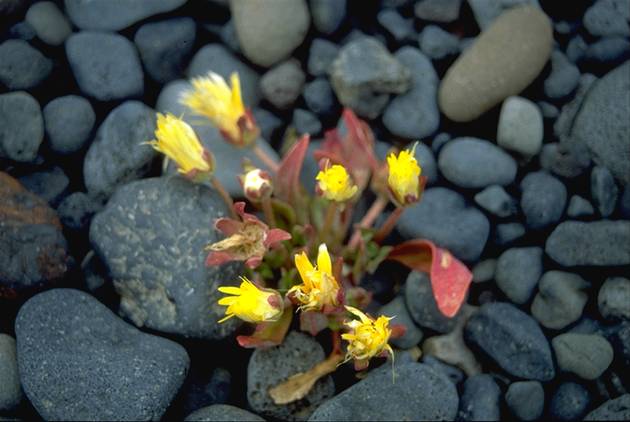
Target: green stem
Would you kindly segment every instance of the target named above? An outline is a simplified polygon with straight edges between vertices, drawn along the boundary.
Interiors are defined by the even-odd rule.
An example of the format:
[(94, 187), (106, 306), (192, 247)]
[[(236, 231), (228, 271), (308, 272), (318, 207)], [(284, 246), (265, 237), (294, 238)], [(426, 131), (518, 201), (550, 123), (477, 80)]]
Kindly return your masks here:
[(238, 217), (235, 212), (233, 205), (233, 201), (231, 197), (227, 191), (216, 177), (212, 177), (211, 180), (212, 185), (217, 191), (221, 197), (228, 207), (232, 218), (237, 219)]
[(396, 207), (394, 211), (392, 211), (386, 220), (375, 235), (373, 239), (375, 242), (380, 243), (391, 233), (404, 210), (404, 207)]
[(253, 150), (254, 154), (262, 161), (264, 165), (268, 167), (273, 173), (277, 173), (278, 169), (279, 169), (279, 165), (274, 158), (273, 158), (258, 145), (254, 145)]
[(271, 228), (275, 228), (277, 226), (272, 206), (270, 196), (266, 196), (262, 198), (262, 206), (263, 212), (267, 221), (267, 222)]
[(385, 209), (389, 201), (387, 197), (383, 196), (379, 196), (373, 203), (368, 211), (357, 225), (349, 243), (348, 244), (348, 248), (352, 250), (357, 248), (361, 240), (361, 230), (372, 227), (375, 221), (378, 217)]

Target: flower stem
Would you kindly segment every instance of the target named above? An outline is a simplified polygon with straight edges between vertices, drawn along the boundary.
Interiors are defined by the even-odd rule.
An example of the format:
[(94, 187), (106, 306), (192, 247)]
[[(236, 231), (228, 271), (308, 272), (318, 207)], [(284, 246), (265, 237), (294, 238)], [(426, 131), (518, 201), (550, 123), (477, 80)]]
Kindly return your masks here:
[(404, 207), (396, 207), (394, 211), (392, 211), (386, 220), (376, 233), (373, 239), (375, 242), (380, 243), (391, 233), (404, 210)]
[(276, 222), (272, 207), (271, 200), (269, 196), (264, 196), (262, 199), (262, 206), (263, 212), (267, 221), (267, 222), (271, 228), (275, 228), (276, 226)]
[(236, 219), (238, 217), (235, 212), (233, 206), (233, 200), (229, 194), (220, 182), (216, 177), (212, 177), (211, 180), (212, 185), (217, 191), (230, 210), (231, 217)]
[(253, 150), (254, 154), (273, 172), (275, 173), (279, 170), (279, 165), (274, 158), (273, 158), (258, 145), (254, 145)]
[(389, 201), (389, 199), (384, 196), (379, 196), (372, 204), (368, 211), (357, 225), (349, 243), (347, 248), (352, 249), (356, 248), (361, 240), (361, 229), (370, 228), (381, 213), (383, 212)]
[(321, 228), (319, 234), (320, 234), (319, 238), (320, 242), (318, 243), (327, 243), (328, 239), (330, 233), (334, 233), (335, 219), (337, 212), (337, 203), (334, 201), (329, 201), (324, 220)]

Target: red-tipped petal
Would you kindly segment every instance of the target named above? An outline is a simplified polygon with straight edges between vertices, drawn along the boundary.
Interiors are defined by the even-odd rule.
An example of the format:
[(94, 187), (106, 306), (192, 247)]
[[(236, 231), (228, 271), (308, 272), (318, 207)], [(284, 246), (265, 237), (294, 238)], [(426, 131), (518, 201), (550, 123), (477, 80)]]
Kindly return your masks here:
[(228, 218), (220, 218), (215, 221), (215, 228), (220, 231), (226, 236), (230, 236), (240, 231), (242, 227), (242, 223), (236, 220)]
[(407, 327), (405, 325), (401, 324), (393, 324), (389, 327), (392, 331), (390, 338), (395, 339), (404, 336), (407, 331)]
[(265, 247), (272, 247), (276, 246), (276, 243), (287, 240), (291, 239), (291, 234), (281, 229), (272, 229), (267, 232), (267, 235), (263, 243)]
[(250, 258), (245, 261), (245, 265), (249, 268), (253, 269), (257, 267), (261, 264), (262, 260), (262, 257), (258, 256), (255, 256)]
[(306, 152), (308, 148), (310, 140), (309, 135), (303, 135), (289, 151), (284, 157), (280, 165), (276, 175), (275, 186), (276, 195), (281, 199), (291, 203), (299, 193), (300, 186), (300, 182), (299, 178)]
[(234, 260), (232, 255), (228, 253), (220, 251), (211, 251), (207, 257), (205, 263), (206, 266), (215, 266), (223, 264), (230, 261)]
[(249, 348), (264, 348), (281, 344), (290, 326), (293, 315), (293, 309), (290, 305), (284, 311), (279, 320), (274, 322), (267, 322), (258, 324), (254, 332), (251, 336), (238, 336), (237, 341), (242, 347)]

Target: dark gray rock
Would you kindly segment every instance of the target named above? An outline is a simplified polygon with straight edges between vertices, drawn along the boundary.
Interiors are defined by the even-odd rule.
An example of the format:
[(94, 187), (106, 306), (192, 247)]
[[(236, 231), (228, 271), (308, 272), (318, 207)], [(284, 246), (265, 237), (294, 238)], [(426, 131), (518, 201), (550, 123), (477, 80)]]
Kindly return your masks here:
[(51, 206), (55, 207), (61, 200), (66, 195), (70, 180), (60, 167), (56, 166), (50, 170), (37, 172), (19, 178), (20, 183), (27, 189), (48, 202)]
[(630, 41), (624, 37), (606, 37), (589, 45), (584, 55), (584, 61), (588, 63), (612, 65), (621, 63), (630, 56)]
[(23, 395), (19, 379), (17, 356), (15, 339), (9, 335), (0, 333), (0, 378), (2, 381), (0, 384), (0, 411), (10, 411), (16, 408), (22, 400)]
[(284, 381), (291, 376), (308, 370), (325, 359), (324, 350), (312, 337), (295, 331), (291, 330), (281, 345), (266, 349), (256, 349), (250, 359), (247, 371), (247, 396), (250, 407), (256, 412), (267, 416), (284, 420), (306, 420), (322, 402), (334, 395), (335, 388), (332, 377), (327, 376), (318, 381), (304, 399), (284, 405), (275, 405), (267, 390)]
[(395, 371), (395, 381), (392, 385), (391, 371), (384, 371), (376, 376), (371, 376), (349, 388), (320, 406), (311, 417), (309, 421), (317, 421), (336, 420), (340, 421), (363, 420), (453, 420), (457, 414), (458, 399), (457, 390), (453, 384), (446, 376), (427, 365), (416, 363), (408, 363), (397, 367)]
[(487, 259), (480, 262), (474, 266), (472, 270), (473, 276), (473, 282), (478, 283), (483, 283), (491, 280), (494, 278), (497, 264), (497, 259)]
[(207, 44), (196, 52), (190, 63), (189, 67), (186, 74), (188, 78), (201, 76), (205, 76), (211, 71), (220, 75), (229, 82), (230, 74), (234, 72), (238, 73), (240, 80), (243, 100), (246, 106), (253, 107), (257, 105), (261, 97), (259, 89), (259, 76), (257, 72), (242, 62), (221, 44)]
[(191, 383), (190, 388), (185, 394), (184, 413), (189, 414), (196, 410), (212, 405), (228, 403), (232, 388), (232, 375), (228, 370), (222, 367), (215, 367), (208, 376), (202, 376), (196, 379)]
[(314, 25), (318, 31), (326, 34), (330, 34), (336, 31), (345, 17), (346, 13), (346, 0), (310, 0), (310, 7)]
[(605, 221), (588, 222), (566, 221), (557, 226), (546, 241), (545, 251), (553, 260), (564, 266), (592, 265), (597, 266), (626, 265), (630, 264), (630, 249), (618, 246), (630, 244), (630, 221)]
[(431, 146), (434, 153), (437, 155), (441, 150), (452, 138), (450, 134), (443, 132), (436, 134), (433, 140), (433, 142)]
[(544, 101), (540, 101), (536, 103), (540, 109), (542, 116), (546, 119), (555, 119), (558, 117), (559, 113), (559, 108), (554, 105), (548, 102)]
[(630, 394), (626, 394), (607, 401), (597, 408), (586, 415), (584, 419), (585, 421), (622, 420), (626, 420), (630, 419)]
[(581, 217), (590, 216), (594, 214), (595, 212), (594, 208), (589, 201), (582, 197), (578, 195), (574, 195), (569, 199), (569, 204), (567, 208), (567, 216), (573, 218), (577, 218)]
[(567, 200), (567, 190), (563, 183), (558, 179), (544, 171), (540, 171), (529, 173), (521, 182), (520, 187), (522, 192), (521, 201), (521, 207), (522, 211), (525, 216), (527, 226), (532, 229), (541, 229), (556, 223), (561, 219)]
[(264, 421), (264, 419), (255, 414), (231, 405), (223, 404), (217, 404), (202, 408), (192, 413), (185, 418), (185, 421), (223, 421), (228, 422), (233, 421), (238, 422), (242, 421), (244, 422), (251, 421), (255, 422)]
[(30, 401), (41, 416), (47, 420), (153, 420), (160, 419), (186, 377), (190, 360), (184, 348), (169, 340), (143, 333), (123, 321), (90, 295), (73, 289), (53, 289), (33, 297), (21, 308), (16, 321), (16, 331), (19, 369), (23, 388)]
[(148, 23), (140, 27), (135, 35), (134, 40), (140, 54), (140, 57), (149, 76), (160, 84), (176, 79), (182, 75), (196, 38), (196, 25), (194, 20), (187, 17), (170, 19), (153, 23)]
[(542, 147), (544, 131), (543, 117), (539, 108), (535, 103), (525, 98), (517, 96), (510, 96), (504, 101), (500, 111), (499, 122), (497, 130), (497, 142), (499, 146), (505, 149), (517, 152), (524, 158), (528, 160), (539, 153)]
[(266, 72), (260, 79), (260, 89), (265, 99), (279, 109), (285, 109), (290, 107), (300, 95), (305, 81), (305, 76), (300, 67), (300, 62), (294, 59), (290, 59), (275, 66)]
[(390, 94), (402, 94), (409, 89), (411, 78), (409, 69), (389, 53), (387, 49), (376, 39), (372, 37), (363, 36), (344, 45), (330, 67), (331, 83), (336, 94), (341, 104), (354, 110), (358, 115), (372, 119), (376, 118), (386, 106)]
[(419, 344), (423, 336), (423, 332), (415, 324), (408, 310), (403, 296), (398, 296), (392, 300), (392, 301), (381, 307), (378, 314), (393, 317), (392, 324), (399, 324), (405, 327), (405, 334), (401, 337), (390, 340), (391, 344), (398, 348), (405, 349), (411, 348)]
[(512, 248), (502, 253), (498, 260), (495, 276), (496, 284), (512, 302), (521, 305), (528, 302), (542, 274), (543, 268), (542, 258), (543, 252), (542, 248), (538, 247), (524, 247), (522, 248)]
[(626, 219), (630, 220), (630, 186), (626, 186), (621, 196), (619, 203), (619, 207), (621, 214), (624, 219)]
[(500, 405), (501, 393), (500, 389), (492, 377), (487, 374), (480, 374), (469, 377), (464, 383), (463, 392), (459, 406), (458, 420), (465, 421), (476, 421), (480, 420), (493, 421), (500, 421)]
[(475, 195), (474, 198), (475, 202), (482, 208), (498, 217), (508, 217), (515, 214), (517, 211), (517, 201), (509, 195), (504, 189), (504, 188), (498, 185), (491, 185)]
[(609, 217), (614, 212), (616, 205), (618, 194), (618, 189), (616, 185), (612, 174), (607, 168), (599, 166), (595, 166), (591, 173), (591, 195), (594, 203), (601, 215), (605, 218)]
[(21, 39), (19, 40), (29, 41), (35, 38), (37, 35), (34, 28), (29, 24), (25, 21), (17, 23), (10, 28), (8, 32), (10, 38)]
[(566, 54), (567, 58), (573, 63), (577, 63), (581, 61), (588, 47), (588, 46), (584, 40), (580, 35), (576, 35), (567, 43)]
[(35, 31), (38, 37), (47, 44), (55, 46), (61, 45), (72, 32), (72, 29), (68, 20), (65, 16), (59, 9), (56, 4), (51, 1), (42, 1), (34, 4), (29, 8), (24, 19)]
[(530, 421), (537, 420), (542, 414), (544, 406), (544, 390), (541, 383), (537, 381), (520, 381), (510, 384), (506, 393), (505, 399), (509, 408), (514, 416), (518, 419), (524, 421)]
[(630, 19), (630, 3), (626, 0), (598, 0), (585, 12), (583, 19), (583, 24), (590, 33), (595, 36), (630, 36), (630, 27), (628, 23)]
[(582, 378), (589, 380), (597, 379), (609, 366), (612, 362), (614, 353), (611, 345), (604, 337), (594, 334), (587, 334), (565, 333), (552, 338), (552, 344), (559, 369), (565, 371), (573, 373)]
[(503, 246), (511, 243), (525, 235), (526, 231), (525, 226), (519, 223), (505, 223), (503, 224), (498, 224), (495, 229), (495, 232), (493, 238), (493, 242), (498, 245)]
[(551, 72), (544, 82), (544, 90), (545, 94), (548, 98), (555, 99), (563, 98), (569, 95), (578, 86), (580, 75), (579, 69), (561, 52), (556, 50), (552, 52), (551, 59), (552, 68)]
[(69, 229), (80, 230), (87, 227), (93, 215), (102, 208), (100, 203), (85, 193), (81, 192), (75, 192), (63, 199), (57, 208), (58, 215), (63, 225)]
[(144, 91), (144, 79), (143, 72), (136, 48), (127, 38), (117, 34), (110, 33), (82, 31), (71, 35), (65, 43), (66, 54), (75, 78), (82, 92), (100, 101), (109, 101), (141, 96)]
[(395, 53), (395, 58), (411, 71), (411, 88), (408, 92), (395, 97), (386, 108), (383, 115), (383, 124), (394, 135), (410, 139), (423, 139), (433, 134), (439, 126), (440, 115), (437, 103), (437, 88), (439, 80), (430, 60), (417, 49), (407, 46), (402, 48)]
[(483, 304), (477, 313), (472, 316), (465, 327), (465, 340), (477, 346), (511, 375), (522, 378), (543, 381), (548, 381), (554, 378), (555, 374), (551, 352), (548, 342), (535, 320), (511, 304), (498, 302)]
[(458, 368), (447, 364), (432, 355), (424, 354), (422, 358), (422, 363), (426, 364), (438, 372), (442, 373), (456, 386), (464, 380), (465, 376), (463, 372)]
[(9, 90), (31, 89), (37, 86), (45, 80), (51, 72), (53, 67), (52, 61), (43, 55), (36, 49), (30, 46), (26, 41), (20, 40), (6, 40), (0, 46), (0, 83), (4, 84)]
[(630, 280), (622, 277), (612, 277), (606, 279), (604, 283), (601, 287), (598, 294), (598, 307), (601, 315), (607, 318), (614, 318), (630, 320)]
[(451, 55), (457, 54), (459, 51), (459, 39), (454, 35), (448, 32), (435, 25), (427, 25), (420, 34), (418, 40), (421, 51), (433, 60), (439, 60)]
[(73, 95), (59, 97), (49, 102), (43, 109), (43, 115), (45, 123), (45, 127), (51, 149), (55, 152), (61, 154), (71, 154), (81, 149), (88, 140), (93, 128), (95, 121), (95, 113), (89, 101), (82, 97)]
[(510, 184), (514, 181), (517, 170), (517, 164), (512, 157), (494, 144), (485, 140), (469, 137), (461, 137), (448, 142), (441, 150), (438, 160), (438, 165), (441, 172), (448, 180), (460, 187), (467, 188), (483, 188), (495, 184), (504, 186)]
[(588, 299), (588, 295), (583, 291), (591, 285), (579, 275), (560, 271), (549, 271), (544, 274), (540, 280), (539, 285), (539, 292), (535, 297), (531, 307), (531, 313), (544, 327), (552, 329), (561, 329), (578, 320), (581, 316)]
[(426, 190), (421, 201), (417, 204), (409, 207), (399, 220), (397, 227), (401, 234), (407, 238), (425, 238), (433, 241), (439, 246), (447, 249), (459, 258), (468, 261), (474, 261), (478, 259), (485, 246), (489, 233), (489, 221), (478, 209), (468, 206), (463, 196), (445, 188), (437, 187)]
[(421, 0), (414, 5), (414, 12), (415, 16), (420, 19), (429, 21), (446, 23), (454, 21), (458, 18), (460, 11), (462, 0)]
[(292, 123), (296, 130), (299, 135), (305, 134), (309, 134), (312, 136), (319, 134), (322, 130), (322, 126), (317, 116), (311, 112), (307, 110), (297, 108), (294, 110)]
[(315, 38), (312, 43), (309, 51), (309, 55), (307, 63), (307, 68), (309, 73), (314, 76), (324, 76), (328, 74), (328, 71), (332, 63), (336, 57), (339, 51), (339, 47), (330, 41), (320, 38)]
[(439, 310), (433, 294), (429, 275), (423, 272), (412, 271), (407, 278), (405, 286), (405, 302), (410, 315), (415, 322), (421, 327), (429, 328), (442, 333), (450, 332), (455, 326), (458, 320), (459, 313), (451, 318), (444, 316)]
[(396, 10), (387, 8), (380, 11), (377, 16), (377, 20), (382, 27), (398, 42), (401, 42), (409, 38), (415, 34), (412, 20), (403, 18)]
[(256, 108), (251, 111), (255, 120), (261, 131), (261, 136), (265, 139), (271, 140), (275, 131), (280, 128), (283, 124), (282, 120), (268, 110), (261, 108)]
[(549, 414), (554, 420), (569, 421), (577, 421), (582, 419), (590, 404), (590, 395), (587, 389), (580, 384), (572, 382), (566, 382), (561, 384), (555, 392), (550, 403)]
[(609, 169), (614, 176), (624, 185), (630, 184), (630, 121), (627, 117), (630, 112), (630, 101), (624, 93), (630, 91), (630, 62), (626, 62), (610, 72), (597, 82), (588, 93), (574, 121), (571, 131), (572, 141), (582, 145), (586, 145), (596, 163)]
[(132, 0), (109, 0), (105, 2), (94, 2), (90, 0), (65, 0), (64, 3), (66, 12), (74, 24), (78, 27), (82, 29), (113, 31), (118, 31), (151, 16), (173, 10), (184, 4), (186, 0), (173, 0), (147, 1), (139, 2)]
[(44, 123), (39, 103), (29, 93), (19, 91), (0, 95), (0, 156), (19, 162), (32, 162), (36, 160), (39, 147), (44, 137)]
[(112, 194), (117, 186), (141, 177), (147, 173), (153, 160), (157, 154), (150, 145), (142, 144), (154, 138), (156, 115), (154, 110), (137, 101), (127, 101), (111, 111), (99, 128), (85, 156), (83, 171), (85, 184), (91, 195), (107, 197)]
[(434, 184), (438, 181), (438, 175), (437, 164), (433, 154), (429, 147), (422, 143), (418, 143), (415, 148), (415, 152), (414, 157), (416, 158), (417, 162), (421, 168), (421, 174), (427, 178), (427, 186), (430, 186)]
[(327, 79), (323, 77), (319, 77), (314, 80), (306, 84), (304, 88), (303, 95), (305, 101), (309, 109), (319, 115), (328, 115), (333, 113), (337, 108), (336, 100), (331, 86)]
[(237, 321), (218, 324), (218, 320), (224, 315), (225, 307), (216, 304), (222, 294), (217, 291), (217, 285), (235, 285), (243, 265), (231, 263), (218, 267), (206, 267), (204, 263), (206, 255), (205, 246), (220, 239), (220, 235), (212, 226), (213, 220), (227, 214), (226, 206), (217, 194), (206, 187), (194, 184), (178, 176), (139, 180), (120, 187), (110, 199), (105, 209), (94, 217), (90, 229), (90, 240), (95, 250), (108, 269), (117, 291), (121, 296), (121, 313), (132, 320), (137, 325), (194, 338), (222, 339), (232, 334), (238, 325)]

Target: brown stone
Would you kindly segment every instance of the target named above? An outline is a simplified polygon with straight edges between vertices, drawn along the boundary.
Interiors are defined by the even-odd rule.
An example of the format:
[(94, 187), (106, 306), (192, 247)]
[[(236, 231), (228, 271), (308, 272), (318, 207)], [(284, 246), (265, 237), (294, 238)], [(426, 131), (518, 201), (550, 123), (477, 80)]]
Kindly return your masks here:
[(552, 27), (549, 19), (541, 9), (532, 5), (526, 5), (513, 8), (505, 12), (486, 30), (482, 32), (472, 46), (463, 53), (448, 70), (440, 86), (438, 97), (440, 108), (449, 119), (460, 122), (472, 121), (508, 97), (518, 94), (530, 84), (540, 73), (551, 54), (553, 39)]

